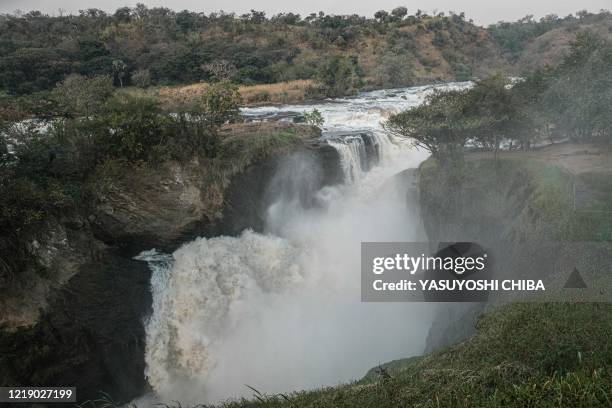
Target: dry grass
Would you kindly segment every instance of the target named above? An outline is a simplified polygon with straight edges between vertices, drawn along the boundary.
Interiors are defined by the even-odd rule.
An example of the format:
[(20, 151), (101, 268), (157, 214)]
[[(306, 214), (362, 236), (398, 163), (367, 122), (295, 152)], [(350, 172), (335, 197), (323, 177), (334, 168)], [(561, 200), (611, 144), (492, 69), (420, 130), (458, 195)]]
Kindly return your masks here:
[[(239, 91), (242, 96), (245, 105), (249, 106), (265, 104), (276, 104), (301, 102), (305, 100), (306, 90), (313, 84), (313, 80), (294, 80), (294, 81), (248, 86), (240, 86)], [(170, 109), (174, 106), (196, 102), (206, 90), (209, 85), (205, 82), (181, 86), (169, 86), (153, 87), (145, 90), (136, 88), (128, 88), (123, 91), (134, 94), (153, 97), (159, 100), (162, 105)]]
[(313, 84), (313, 80), (295, 80), (293, 81), (283, 82), (271, 84), (265, 84), (250, 86), (241, 86), (239, 90), (246, 105), (251, 105), (265, 103), (288, 103), (301, 102), (305, 100), (306, 90)]

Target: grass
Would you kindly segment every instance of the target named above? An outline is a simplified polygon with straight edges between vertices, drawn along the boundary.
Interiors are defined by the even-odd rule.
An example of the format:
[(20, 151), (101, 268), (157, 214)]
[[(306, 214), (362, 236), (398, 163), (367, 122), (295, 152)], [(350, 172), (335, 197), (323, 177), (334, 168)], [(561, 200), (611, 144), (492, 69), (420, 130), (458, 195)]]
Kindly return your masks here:
[[(285, 82), (247, 86), (244, 85), (239, 87), (239, 91), (243, 99), (244, 104), (249, 106), (265, 104), (273, 104), (296, 103), (306, 101), (306, 90), (313, 85), (313, 80), (295, 80)], [(197, 83), (188, 85), (151, 87), (146, 89), (131, 87), (122, 91), (131, 94), (142, 95), (152, 97), (156, 99), (165, 107), (170, 109), (174, 106), (198, 101), (209, 85), (206, 83)]]
[(313, 85), (313, 80), (294, 80), (294, 81), (248, 86), (240, 86), (239, 91), (246, 105), (265, 104), (269, 103), (278, 104), (302, 102), (306, 100), (306, 90)]
[(612, 379), (610, 369), (612, 362), (612, 348), (608, 340), (612, 332), (612, 304), (513, 304), (504, 306), (482, 317), (478, 323), (477, 334), (469, 340), (445, 351), (420, 358), (407, 359), (405, 365), (395, 362), (387, 371), (389, 376), (380, 376), (375, 381), (371, 377), (358, 382), (338, 387), (295, 393), (283, 398), (271, 398), (265, 401), (238, 401), (221, 405), (227, 407), (309, 406), (314, 407), (472, 407), (581, 406), (586, 407), (609, 406), (612, 399)]
[(605, 171), (601, 172), (592, 171), (579, 174), (579, 179), (590, 187), (598, 191), (607, 192), (612, 192), (612, 172), (607, 172)]
[(304, 144), (306, 140), (315, 135), (313, 128), (306, 126), (296, 126), (271, 123), (237, 125), (226, 127), (223, 131), (227, 133), (223, 140), (219, 156), (212, 160), (205, 166), (207, 188), (203, 190), (206, 196), (203, 201), (209, 204), (207, 214), (211, 220), (219, 214), (224, 202), (225, 192), (231, 181), (232, 177), (241, 172), (248, 166), (265, 158), (289, 153)]

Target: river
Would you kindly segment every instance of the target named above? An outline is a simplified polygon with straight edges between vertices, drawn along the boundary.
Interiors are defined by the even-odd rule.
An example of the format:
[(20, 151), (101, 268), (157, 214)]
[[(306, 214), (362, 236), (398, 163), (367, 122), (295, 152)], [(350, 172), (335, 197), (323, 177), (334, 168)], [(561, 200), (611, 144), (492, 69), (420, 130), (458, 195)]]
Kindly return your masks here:
[[(146, 323), (146, 375), (158, 401), (179, 400), (183, 403), (215, 402), (254, 394), (246, 385), (268, 394), (333, 385), (361, 378), (368, 369), (381, 363), (422, 353), (433, 313), (431, 305), (412, 303), (362, 303), (360, 299), (360, 242), (365, 241), (421, 241), (426, 240), (415, 203), (406, 198), (410, 191), (405, 179), (393, 177), (407, 168), (416, 168), (428, 155), (426, 151), (414, 149), (408, 140), (399, 140), (387, 134), (381, 124), (389, 114), (420, 104), (425, 96), (435, 88), (465, 88), (469, 82), (376, 91), (349, 98), (329, 100), (314, 104), (245, 108), (241, 113), (249, 120), (291, 120), (294, 116), (317, 108), (323, 117), (323, 138), (339, 152), (346, 182), (336, 187), (326, 187), (315, 193), (317, 205), (304, 208), (295, 193), (313, 177), (313, 163), (299, 155), (281, 166), (272, 183), (276, 183), (278, 194), (267, 210), (265, 233), (246, 230), (238, 237), (199, 238), (185, 244), (172, 255), (146, 251), (138, 258), (148, 261), (152, 271), (153, 309)], [(377, 150), (377, 165), (368, 165), (362, 138), (355, 132), (367, 132)]]

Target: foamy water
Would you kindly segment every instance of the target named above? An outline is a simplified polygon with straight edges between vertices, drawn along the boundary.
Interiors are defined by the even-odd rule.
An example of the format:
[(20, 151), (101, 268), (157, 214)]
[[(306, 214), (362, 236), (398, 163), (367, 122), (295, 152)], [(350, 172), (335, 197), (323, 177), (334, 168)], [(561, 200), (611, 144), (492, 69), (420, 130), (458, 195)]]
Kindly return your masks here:
[[(417, 87), (366, 93), (347, 99), (332, 100), (317, 104), (243, 109), (243, 114), (255, 120), (272, 120), (276, 115), (318, 109), (324, 118), (324, 137), (340, 154), (346, 181), (342, 186), (326, 187), (316, 193), (320, 205), (309, 209), (302, 207), (293, 190), (282, 192), (267, 210), (265, 234), (247, 230), (237, 237), (200, 238), (185, 244), (171, 256), (148, 251), (138, 257), (148, 261), (152, 269), (153, 311), (146, 324), (146, 375), (158, 401), (179, 400), (184, 403), (211, 402), (253, 394), (246, 384), (266, 393), (289, 392), (359, 379), (370, 368), (380, 363), (421, 353), (433, 312), (429, 305), (410, 303), (361, 303), (360, 298), (360, 242), (365, 241), (417, 241), (425, 239), (417, 209), (407, 207), (407, 182), (392, 177), (404, 169), (417, 167), (428, 155), (412, 147), (409, 141), (394, 139), (384, 132), (381, 123), (389, 114), (417, 105), (433, 87)], [(315, 176), (316, 163), (297, 155), (281, 166), (273, 182), (289, 178), (292, 186), (309, 185)], [(338, 136), (338, 131), (368, 131), (374, 141), (380, 161), (374, 168), (363, 167), (365, 149), (362, 139), (350, 135)], [(467, 87), (468, 82), (444, 85), (448, 88)]]

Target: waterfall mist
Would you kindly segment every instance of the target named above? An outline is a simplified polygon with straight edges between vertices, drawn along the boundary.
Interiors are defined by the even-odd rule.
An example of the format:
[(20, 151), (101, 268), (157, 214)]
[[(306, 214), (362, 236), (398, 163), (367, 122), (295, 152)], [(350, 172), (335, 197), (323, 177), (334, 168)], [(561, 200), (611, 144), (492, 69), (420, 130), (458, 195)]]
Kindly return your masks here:
[[(383, 110), (365, 110), (361, 119), (370, 123), (381, 163), (366, 171), (359, 164), (363, 149), (355, 148), (348, 139), (332, 140), (341, 156), (347, 183), (316, 190), (320, 167), (312, 157), (297, 154), (283, 162), (269, 186), (265, 233), (245, 231), (238, 237), (200, 238), (184, 245), (173, 254), (172, 259), (149, 252), (140, 256), (152, 264), (153, 313), (147, 324), (146, 375), (158, 398), (163, 401), (178, 400), (184, 403), (207, 402), (252, 395), (245, 383), (264, 393), (276, 393), (335, 384), (361, 378), (368, 369), (380, 363), (422, 353), (433, 310), (430, 305), (413, 303), (361, 303), (360, 298), (360, 242), (365, 241), (416, 241), (425, 239), (416, 208), (407, 199), (409, 183), (405, 177), (393, 177), (405, 169), (418, 166), (427, 154), (411, 148), (407, 142), (394, 141), (379, 128)], [(327, 129), (346, 120), (323, 109)]]

